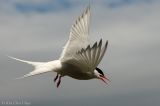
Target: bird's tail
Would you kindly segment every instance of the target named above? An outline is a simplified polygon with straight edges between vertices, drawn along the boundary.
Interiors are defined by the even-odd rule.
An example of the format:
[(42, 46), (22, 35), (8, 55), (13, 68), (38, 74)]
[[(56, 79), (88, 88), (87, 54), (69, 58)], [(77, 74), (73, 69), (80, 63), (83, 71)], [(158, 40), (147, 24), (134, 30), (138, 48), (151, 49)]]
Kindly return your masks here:
[(47, 65), (48, 62), (35, 62), (23, 60), (10, 56), (8, 56), (9, 58), (22, 62), (32, 65), (34, 68), (34, 70), (30, 72), (29, 73), (24, 75), (24, 76), (16, 78), (16, 79), (20, 79), (32, 76), (44, 73), (49, 72), (53, 70), (53, 67), (48, 67), (48, 63)]

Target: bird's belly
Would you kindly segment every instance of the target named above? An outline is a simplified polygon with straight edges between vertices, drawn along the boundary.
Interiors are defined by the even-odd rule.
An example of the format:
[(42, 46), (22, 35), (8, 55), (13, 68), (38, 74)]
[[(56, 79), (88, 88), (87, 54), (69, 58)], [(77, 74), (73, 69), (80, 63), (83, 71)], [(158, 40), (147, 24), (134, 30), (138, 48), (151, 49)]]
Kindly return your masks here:
[(77, 67), (70, 65), (67, 64), (60, 73), (61, 75), (66, 76), (72, 77), (72, 78), (80, 80), (88, 80), (93, 78), (90, 73), (85, 72), (80, 69)]
[(70, 71), (71, 72), (66, 75), (69, 76), (75, 79), (82, 80), (88, 80), (93, 78), (89, 77), (91, 76), (86, 73), (81, 72), (77, 70), (72, 70), (74, 71), (70, 70)]

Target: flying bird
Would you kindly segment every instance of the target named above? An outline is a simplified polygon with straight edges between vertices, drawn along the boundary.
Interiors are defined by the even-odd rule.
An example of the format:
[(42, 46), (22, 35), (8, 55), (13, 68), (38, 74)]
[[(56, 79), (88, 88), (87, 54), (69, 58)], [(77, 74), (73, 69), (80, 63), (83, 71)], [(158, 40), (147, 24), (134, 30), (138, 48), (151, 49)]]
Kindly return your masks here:
[(107, 40), (103, 46), (102, 43), (102, 39), (99, 40), (101, 41), (95, 42), (92, 46), (89, 42), (89, 34), (90, 14), (90, 6), (88, 6), (82, 14), (82, 15), (77, 18), (75, 22), (72, 26), (70, 32), (69, 38), (66, 44), (63, 49), (62, 53), (59, 59), (53, 61), (45, 62), (34, 62), (23, 60), (11, 56), (7, 56), (13, 59), (17, 60), (21, 62), (27, 63), (33, 66), (34, 66), (34, 70), (23, 76), (16, 79), (19, 79), (32, 76), (49, 72), (56, 72), (57, 74), (55, 78), (54, 77), (54, 81), (56, 84), (57, 88), (58, 88), (61, 82), (61, 78), (65, 76), (67, 76), (71, 77), (75, 79), (81, 80), (98, 79), (102, 80), (103, 82), (107, 84), (107, 81), (109, 81), (108, 77), (106, 77), (101, 69), (97, 67), (98, 65), (101, 61), (106, 51), (108, 43), (108, 41)]

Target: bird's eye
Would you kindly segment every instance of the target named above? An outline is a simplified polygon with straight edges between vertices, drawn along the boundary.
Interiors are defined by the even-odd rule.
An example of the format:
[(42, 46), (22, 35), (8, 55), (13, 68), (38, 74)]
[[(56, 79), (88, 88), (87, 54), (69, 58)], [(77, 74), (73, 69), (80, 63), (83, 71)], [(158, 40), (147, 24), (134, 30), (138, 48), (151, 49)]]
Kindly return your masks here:
[(99, 76), (102, 77), (104, 76), (100, 74)]

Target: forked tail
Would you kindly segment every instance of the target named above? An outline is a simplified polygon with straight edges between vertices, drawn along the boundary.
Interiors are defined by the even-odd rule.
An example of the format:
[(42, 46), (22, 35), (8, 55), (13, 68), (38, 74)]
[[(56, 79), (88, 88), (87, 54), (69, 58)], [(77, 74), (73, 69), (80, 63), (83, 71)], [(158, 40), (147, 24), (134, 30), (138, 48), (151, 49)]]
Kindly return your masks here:
[(22, 79), (23, 78), (32, 76), (44, 73), (49, 72), (54, 70), (54, 64), (52, 63), (56, 63), (54, 61), (48, 62), (35, 62), (23, 60), (10, 56), (8, 56), (9, 58), (22, 62), (29, 64), (33, 66), (34, 66), (34, 70), (30, 72), (29, 73), (24, 75), (24, 76), (16, 78), (17, 79)]

